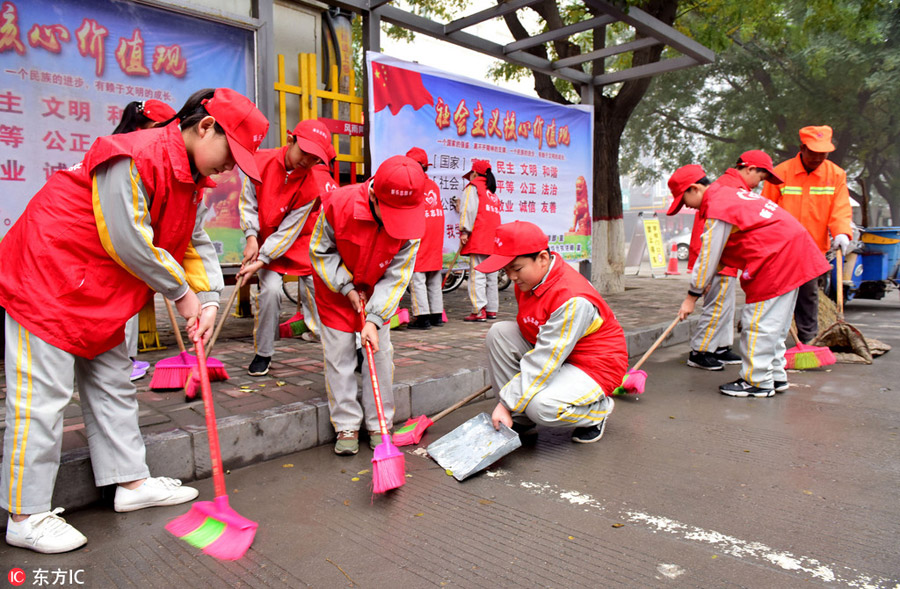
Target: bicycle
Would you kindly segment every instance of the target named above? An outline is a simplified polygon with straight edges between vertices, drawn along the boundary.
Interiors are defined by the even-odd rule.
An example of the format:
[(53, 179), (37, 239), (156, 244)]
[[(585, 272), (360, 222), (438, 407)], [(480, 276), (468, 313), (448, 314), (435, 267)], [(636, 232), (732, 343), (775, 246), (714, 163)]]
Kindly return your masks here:
[[(468, 276), (468, 269), (454, 269), (451, 274), (447, 279), (442, 289), (442, 293), (449, 293), (459, 288), (459, 287)], [(498, 290), (504, 290), (509, 287), (511, 281), (503, 269), (498, 271)]]

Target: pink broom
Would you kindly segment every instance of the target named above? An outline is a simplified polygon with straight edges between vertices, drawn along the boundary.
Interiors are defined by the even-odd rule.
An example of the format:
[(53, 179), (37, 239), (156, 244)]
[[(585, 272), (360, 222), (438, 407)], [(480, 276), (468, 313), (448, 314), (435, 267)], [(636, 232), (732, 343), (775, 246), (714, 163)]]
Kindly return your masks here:
[(796, 344), (793, 348), (786, 350), (785, 355), (785, 368), (789, 369), (802, 370), (817, 368), (824, 366), (832, 365), (836, 363), (836, 359), (832, 351), (827, 347), (822, 347), (804, 344), (800, 342), (797, 331), (792, 325), (790, 332)]
[(404, 425), (393, 433), (393, 443), (397, 446), (414, 445), (419, 443), (426, 429), (445, 416), (490, 390), (492, 386), (486, 386), (430, 418), (424, 415), (408, 419)]
[[(367, 340), (365, 344), (369, 373), (372, 385), (374, 400), (377, 411), (381, 436), (381, 443), (375, 449), (372, 461), (373, 467), (373, 493), (382, 493), (399, 487), (405, 484), (405, 456), (391, 442), (391, 437), (387, 429), (375, 366), (373, 349)], [(360, 313), (365, 325), (365, 316), (364, 301), (361, 301)]]
[(631, 394), (640, 394), (644, 393), (647, 376), (646, 372), (639, 369), (650, 356), (661, 344), (679, 322), (681, 318), (677, 317), (673, 321), (654, 343), (645, 353), (633, 368), (627, 372), (623, 380), (622, 385), (613, 390), (612, 395)]
[(215, 492), (214, 501), (196, 501), (187, 513), (174, 519), (166, 525), (166, 530), (213, 557), (225, 560), (237, 560), (246, 553), (254, 539), (259, 524), (240, 515), (230, 507), (224, 479), (223, 468), (209, 377), (206, 365), (203, 342), (199, 341), (196, 345), (200, 360), (198, 365), (210, 450), (210, 456)]
[(197, 361), (196, 357), (187, 353), (171, 304), (168, 300), (164, 298), (165, 304), (180, 352), (178, 356), (161, 360), (155, 366), (149, 388), (153, 390), (168, 389), (178, 389), (184, 387), (186, 381), (190, 376), (192, 368), (196, 365)]
[[(220, 309), (221, 313), (220, 317), (209, 344), (208, 353), (210, 355), (224, 324), (226, 318), (230, 313), (242, 283), (242, 277), (238, 277), (234, 288), (224, 309)], [(229, 376), (222, 362), (212, 357), (207, 357), (207, 367), (210, 381), (217, 381), (228, 380)], [(184, 387), (184, 392), (186, 400), (192, 400), (195, 398), (200, 385), (198, 376), (196, 370), (192, 370)]]

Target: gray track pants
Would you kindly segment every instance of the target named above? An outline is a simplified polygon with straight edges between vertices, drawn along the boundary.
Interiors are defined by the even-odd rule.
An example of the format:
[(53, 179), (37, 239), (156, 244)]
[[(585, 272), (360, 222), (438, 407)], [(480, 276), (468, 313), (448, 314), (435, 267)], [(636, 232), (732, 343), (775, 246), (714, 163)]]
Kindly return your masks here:
[[(358, 399), (357, 377), (355, 373), (356, 363), (356, 332), (345, 332), (320, 325), (320, 335), (324, 353), (326, 388), (329, 405), (331, 422), (336, 432), (347, 430), (358, 431), (365, 420), (365, 426), (370, 431), (376, 432), (380, 430), (373, 394), (366, 353), (363, 348), (364, 361), (362, 371), (363, 388), (361, 405)], [(380, 350), (374, 354), (377, 375), (387, 427), (391, 430), (394, 411), (394, 400), (392, 388), (393, 374), (393, 352), (389, 327), (385, 324), (378, 332)]]
[(483, 308), (488, 312), (497, 313), (499, 306), (498, 281), (497, 272), (486, 274), (476, 271), (474, 268), (485, 260), (490, 256), (478, 254), (470, 254), (470, 268), (468, 278), (468, 290), (471, 304), (475, 313), (477, 313)]
[(125, 327), (125, 340), (127, 353), (129, 357), (133, 358), (137, 356), (139, 329), (139, 314), (136, 314), (127, 321)]
[(741, 349), (742, 363), (741, 378), (757, 387), (766, 388), (773, 388), (773, 381), (787, 381), (787, 375), (785, 371), (785, 341), (791, 325), (791, 318), (796, 301), (798, 291), (795, 289), (785, 294), (752, 304), (745, 304), (741, 316), (743, 328), (741, 335)]
[(145, 460), (145, 449), (138, 422), (138, 405), (135, 386), (129, 380), (132, 367), (124, 343), (90, 360), (72, 355), (34, 336), (7, 314), (5, 322), (6, 419), (7, 425), (4, 437), (3, 468), (0, 474), (0, 500), (7, 511), (19, 514), (31, 514), (49, 511), (59, 465), (63, 433), (64, 410), (71, 400), (77, 382), (96, 486), (101, 486), (137, 480), (150, 476)]
[(301, 302), (301, 310), (304, 316), (304, 321), (307, 327), (313, 334), (318, 335), (320, 322), (315, 300), (315, 289), (314, 280), (312, 275), (298, 277), (298, 292)]
[[(568, 428), (594, 426), (608, 416), (612, 403), (595, 381), (580, 369), (568, 363), (564, 363), (549, 376), (525, 408), (524, 414), (513, 414), (513, 420), (522, 423), (534, 422), (539, 425)], [(493, 324), (486, 337), (489, 376), (493, 389), (499, 398), (501, 389), (520, 371), (520, 362), (523, 356), (534, 349), (522, 335), (515, 321), (502, 321)]]
[(709, 291), (704, 295), (702, 310), (699, 321), (691, 339), (691, 350), (701, 352), (714, 352), (721, 347), (729, 347), (733, 345), (734, 335), (735, 293), (739, 279), (717, 274), (712, 281)]
[(279, 322), (281, 306), (282, 288), (283, 283), (281, 274), (265, 269), (260, 269), (257, 273), (259, 283), (257, 293), (253, 300), (256, 308), (255, 313), (254, 335), (255, 351), (259, 356), (271, 357), (274, 352), (274, 341), (279, 338)]
[(426, 272), (414, 272), (411, 277), (410, 286), (412, 313), (415, 316), (434, 314), (439, 314), (443, 312), (443, 296), (441, 288), (443, 278), (441, 270)]

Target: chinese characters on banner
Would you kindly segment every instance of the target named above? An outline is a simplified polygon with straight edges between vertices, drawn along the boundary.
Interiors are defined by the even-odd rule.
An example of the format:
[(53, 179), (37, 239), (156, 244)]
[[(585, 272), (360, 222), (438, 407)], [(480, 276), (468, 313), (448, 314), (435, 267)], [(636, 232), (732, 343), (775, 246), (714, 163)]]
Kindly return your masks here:
[(550, 238), (550, 247), (571, 261), (591, 259), (591, 198), (588, 189), (592, 175), (592, 108), (583, 106), (565, 106), (505, 91), (481, 82), (370, 52), (367, 56), (369, 87), (370, 144), (373, 169), (390, 156), (404, 154), (413, 146), (424, 148), (430, 159), (429, 175), (440, 187), (445, 213), (444, 254), (450, 254), (458, 248), (458, 213), (452, 204), (461, 199), (466, 182), (461, 176), (471, 169), (472, 159), (488, 159), (497, 182), (496, 194), (501, 203), (502, 222), (521, 220), (538, 224)]
[(225, 85), (253, 97), (254, 80), (253, 32), (137, 4), (107, 0), (6, 0), (0, 3), (0, 190), (0, 240), (52, 173), (80, 162), (96, 137), (112, 133), (129, 101), (162, 100), (177, 110), (194, 90)]

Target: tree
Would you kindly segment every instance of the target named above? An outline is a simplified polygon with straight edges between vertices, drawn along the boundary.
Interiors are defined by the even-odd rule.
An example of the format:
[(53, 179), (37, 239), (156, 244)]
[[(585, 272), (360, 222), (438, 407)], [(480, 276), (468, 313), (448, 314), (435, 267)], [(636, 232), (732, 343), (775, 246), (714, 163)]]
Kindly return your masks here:
[[(746, 4), (731, 0), (721, 0), (713, 5), (697, 5), (678, 21), (691, 29), (699, 40), (723, 47), (716, 64), (671, 74), (665, 87), (654, 86), (633, 116), (624, 141), (623, 168), (644, 180), (666, 174), (680, 164), (700, 161), (712, 172), (726, 169), (746, 149), (765, 149), (777, 161), (795, 156), (799, 145), (798, 129), (809, 124), (831, 124), (837, 149), (829, 158), (846, 169), (853, 199), (868, 204), (862, 188), (870, 188), (888, 202), (895, 224), (900, 218), (900, 102), (896, 98), (900, 89), (900, 14), (895, 0), (846, 1), (788, 0), (753, 3), (755, 17), (738, 28), (731, 27)], [(647, 163), (647, 154), (655, 155), (655, 161)]]
[[(624, 290), (624, 234), (622, 198), (619, 180), (619, 149), (622, 136), (631, 115), (651, 84), (651, 78), (642, 78), (598, 89), (593, 95), (594, 109), (593, 248), (592, 282), (602, 292), (620, 292)], [(625, 27), (609, 25), (546, 45), (541, 44), (526, 51), (544, 58), (566, 58), (601, 49), (609, 42), (625, 42), (638, 38)], [(562, 104), (580, 103), (583, 87), (502, 62), (493, 69), (494, 79), (504, 80), (531, 74), (534, 78), (536, 93), (542, 98)], [(599, 15), (592, 7), (573, 0), (544, 0), (529, 7), (539, 16), (546, 31)], [(664, 45), (656, 44), (617, 57), (607, 62), (599, 60), (582, 65), (586, 72), (597, 75), (605, 70), (639, 66), (660, 61)], [(671, 0), (630, 0), (616, 2), (624, 7), (636, 5), (665, 24), (672, 25), (675, 20), (678, 2)], [(409, 0), (413, 11), (423, 16), (440, 15), (448, 20), (468, 4), (467, 0), (457, 0), (452, 4), (428, 0)], [(516, 40), (531, 36), (515, 12), (504, 16), (505, 23)], [(388, 26), (387, 34), (399, 38), (409, 38), (409, 32)]]

